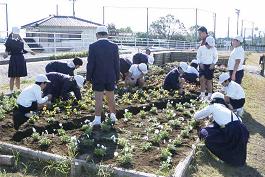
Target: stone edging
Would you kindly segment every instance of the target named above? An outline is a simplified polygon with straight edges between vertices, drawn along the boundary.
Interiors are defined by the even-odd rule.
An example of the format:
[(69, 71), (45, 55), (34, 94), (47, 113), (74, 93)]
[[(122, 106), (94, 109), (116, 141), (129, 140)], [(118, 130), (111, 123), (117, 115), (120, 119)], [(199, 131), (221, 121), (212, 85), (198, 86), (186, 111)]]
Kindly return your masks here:
[[(56, 161), (69, 160), (67, 157), (42, 151), (36, 151), (29, 148), (24, 147), (7, 143), (3, 142), (0, 141), (0, 150), (7, 153), (12, 153), (13, 151), (14, 150), (20, 153), (22, 156), (30, 158), (34, 160), (42, 160), (46, 161), (51, 160)], [(184, 176), (191, 161), (195, 152), (196, 146), (196, 145), (192, 145), (192, 150), (189, 154), (184, 160), (180, 161), (174, 171), (173, 177), (182, 177)], [(113, 168), (116, 175), (124, 177), (124, 176), (135, 177), (163, 177), (161, 176), (160, 176), (148, 173), (140, 172), (134, 170), (130, 170), (116, 167), (111, 167)], [(97, 165), (87, 163), (86, 161), (77, 159), (74, 159), (71, 163), (71, 176), (78, 176), (78, 172), (79, 173), (82, 166), (89, 167), (95, 169)], [(196, 144), (197, 144), (198, 140), (197, 138)], [(104, 166), (107, 167), (109, 166)]]

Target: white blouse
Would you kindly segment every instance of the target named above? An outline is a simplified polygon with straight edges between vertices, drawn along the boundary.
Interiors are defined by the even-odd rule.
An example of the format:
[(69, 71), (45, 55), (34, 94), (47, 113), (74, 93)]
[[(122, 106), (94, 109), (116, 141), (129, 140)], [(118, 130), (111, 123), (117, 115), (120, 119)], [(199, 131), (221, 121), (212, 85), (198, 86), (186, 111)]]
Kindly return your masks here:
[(209, 49), (204, 45), (205, 46), (200, 46), (197, 52), (197, 60), (199, 64), (216, 64), (218, 60), (218, 53), (216, 48), (214, 47), (213, 47)]
[[(194, 117), (198, 120), (205, 118), (211, 115), (212, 115), (212, 119), (219, 125), (221, 126), (225, 125), (230, 122), (231, 122), (231, 111), (222, 104), (216, 103), (209, 105), (203, 109), (195, 113)], [(232, 112), (233, 120), (234, 121), (241, 120), (233, 113)]]

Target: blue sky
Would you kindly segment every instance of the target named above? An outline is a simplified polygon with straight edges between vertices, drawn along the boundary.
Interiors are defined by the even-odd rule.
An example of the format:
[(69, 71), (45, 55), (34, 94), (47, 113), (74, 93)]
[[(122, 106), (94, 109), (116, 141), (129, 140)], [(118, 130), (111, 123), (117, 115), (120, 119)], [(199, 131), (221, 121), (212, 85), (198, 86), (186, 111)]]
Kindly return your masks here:
[[(236, 36), (236, 17), (235, 8), (242, 10), (240, 14), (239, 33), (241, 30), (241, 19), (244, 19), (244, 25), (247, 29), (246, 31), (247, 35), (251, 34), (252, 21), (261, 31), (265, 31), (265, 22), (262, 17), (263, 15), (263, 5), (261, 5), (262, 0), (253, 0), (249, 1), (237, 0), (224, 0), (220, 1), (206, 0), (187, 0), (183, 1), (175, 0), (99, 0), (76, 0), (76, 16), (82, 18), (96, 22), (102, 23), (102, 10), (105, 5), (105, 23), (115, 23), (117, 27), (123, 27), (130, 26), (135, 31), (146, 31), (146, 9), (141, 7), (156, 7), (149, 9), (149, 23), (161, 16), (164, 16), (170, 13), (176, 16), (187, 28), (195, 24), (195, 8), (204, 9), (198, 11), (198, 25), (205, 25), (209, 30), (213, 30), (213, 12), (216, 12), (217, 16), (217, 26), (216, 33), (217, 37), (223, 37), (227, 36), (227, 25), (228, 17), (230, 17), (230, 36)], [(13, 26), (21, 26), (31, 22), (48, 16), (48, 15), (56, 13), (56, 4), (58, 4), (59, 10), (59, 15), (72, 15), (72, 3), (68, 0), (0, 0), (0, 3), (8, 3), (9, 21), (9, 30)], [(5, 9), (3, 5), (0, 5), (0, 30), (2, 31), (6, 29), (5, 24)], [(138, 8), (114, 8), (115, 6), (126, 7), (140, 7)], [(170, 7), (179, 9), (161, 9)], [(256, 35), (259, 31), (255, 31)]]

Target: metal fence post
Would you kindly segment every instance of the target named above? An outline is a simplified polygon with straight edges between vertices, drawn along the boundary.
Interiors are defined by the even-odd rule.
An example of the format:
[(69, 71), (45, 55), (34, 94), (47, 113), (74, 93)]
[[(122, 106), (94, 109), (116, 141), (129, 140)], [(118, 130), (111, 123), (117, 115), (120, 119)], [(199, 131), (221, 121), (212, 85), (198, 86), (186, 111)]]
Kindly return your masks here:
[(56, 33), (54, 33), (53, 37), (54, 35), (54, 40), (53, 38), (54, 42), (54, 55), (56, 56), (57, 51), (56, 50)]

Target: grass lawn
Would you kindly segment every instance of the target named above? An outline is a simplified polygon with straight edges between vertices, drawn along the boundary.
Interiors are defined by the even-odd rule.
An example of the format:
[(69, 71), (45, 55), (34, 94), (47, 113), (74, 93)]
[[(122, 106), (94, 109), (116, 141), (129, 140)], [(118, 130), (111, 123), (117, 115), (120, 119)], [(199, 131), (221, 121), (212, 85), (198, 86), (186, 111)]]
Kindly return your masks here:
[[(203, 145), (199, 147), (194, 160), (192, 164), (189, 169), (187, 176), (209, 176), (213, 177), (217, 176), (234, 177), (252, 177), (265, 176), (265, 154), (265, 113), (265, 78), (253, 74), (245, 73), (244, 79), (242, 84), (246, 94), (246, 103), (244, 107), (245, 113), (243, 117), (243, 121), (247, 127), (250, 133), (250, 137), (248, 147), (247, 162), (246, 166), (237, 168), (230, 167), (214, 157)], [(252, 54), (247, 56), (248, 58), (246, 65), (258, 65), (259, 58), (260, 54)]]

